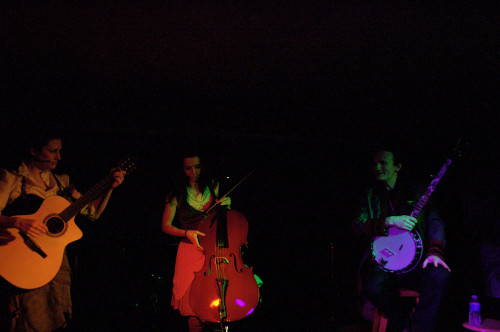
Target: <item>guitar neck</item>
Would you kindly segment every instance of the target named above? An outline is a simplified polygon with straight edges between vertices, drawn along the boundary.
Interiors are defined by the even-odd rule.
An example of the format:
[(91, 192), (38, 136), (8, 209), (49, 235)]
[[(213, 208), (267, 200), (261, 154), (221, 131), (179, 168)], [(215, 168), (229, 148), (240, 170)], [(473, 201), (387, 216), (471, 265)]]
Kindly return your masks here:
[(438, 173), (433, 179), (415, 206), (415, 207), (410, 215), (416, 218), (424, 207), (430, 198), (431, 195), (442, 178), (445, 173), (452, 162), (452, 160), (448, 158)]
[(78, 199), (60, 213), (59, 216), (66, 222), (78, 214), (86, 205), (94, 200), (100, 196), (105, 190), (110, 188), (114, 180), (113, 175), (109, 174)]

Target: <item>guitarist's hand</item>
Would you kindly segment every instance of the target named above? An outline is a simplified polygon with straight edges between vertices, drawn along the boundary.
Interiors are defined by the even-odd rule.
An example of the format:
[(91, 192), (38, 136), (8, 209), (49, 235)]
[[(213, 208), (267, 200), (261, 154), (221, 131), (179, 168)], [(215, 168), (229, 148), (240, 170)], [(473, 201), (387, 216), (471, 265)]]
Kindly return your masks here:
[(450, 272), (451, 272), (450, 268), (448, 266), (440, 257), (433, 255), (429, 255), (425, 260), (423, 263), (422, 268), (425, 269), (429, 263), (432, 263), (436, 268), (440, 265)]
[(5, 245), (12, 241), (16, 239), (10, 232), (6, 230), (0, 229), (0, 246)]
[(385, 221), (385, 225), (388, 226), (395, 227), (404, 230), (411, 231), (414, 227), (417, 221), (416, 218), (406, 215), (402, 215), (400, 216), (393, 216), (387, 217)]
[(204, 251), (204, 249), (200, 244), (198, 238), (198, 236), (204, 236), (207, 234), (198, 231), (196, 230), (188, 230), (186, 233), (187, 238), (193, 243), (198, 251)]
[(112, 189), (114, 189), (120, 185), (123, 181), (126, 174), (126, 171), (119, 170), (115, 169), (110, 170), (113, 174), (114, 181), (112, 185)]
[(21, 217), (13, 217), (14, 219), (14, 226), (27, 235), (34, 238), (38, 237), (47, 232), (48, 232), (48, 230), (46, 226), (42, 221), (23, 218)]

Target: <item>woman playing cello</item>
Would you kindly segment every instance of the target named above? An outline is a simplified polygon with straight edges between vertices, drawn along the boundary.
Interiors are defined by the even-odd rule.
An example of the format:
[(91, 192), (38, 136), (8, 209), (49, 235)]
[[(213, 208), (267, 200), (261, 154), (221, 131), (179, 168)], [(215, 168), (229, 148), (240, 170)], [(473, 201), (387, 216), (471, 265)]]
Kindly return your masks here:
[[(195, 154), (184, 158), (182, 166), (185, 177), (172, 193), (167, 196), (166, 203), (162, 219), (162, 231), (170, 235), (182, 238), (178, 248), (174, 274), (172, 298), (171, 303), (174, 309), (179, 310), (180, 314), (188, 317), (189, 331), (203, 331), (204, 323), (197, 318), (191, 307), (189, 300), (189, 292), (196, 273), (202, 268), (205, 260), (204, 249), (199, 242), (199, 237), (207, 235), (196, 229), (204, 217), (203, 213), (216, 201), (219, 193), (219, 183), (209, 177), (203, 170), (199, 156)], [(218, 202), (229, 207), (231, 201), (228, 196)], [(178, 228), (172, 224), (177, 213), (179, 223)]]

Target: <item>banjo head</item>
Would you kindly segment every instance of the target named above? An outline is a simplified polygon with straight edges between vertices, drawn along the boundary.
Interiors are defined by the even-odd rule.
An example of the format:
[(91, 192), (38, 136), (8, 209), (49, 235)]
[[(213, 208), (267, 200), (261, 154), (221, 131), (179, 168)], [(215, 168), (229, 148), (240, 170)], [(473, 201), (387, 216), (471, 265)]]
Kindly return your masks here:
[(403, 273), (408, 272), (414, 268), (419, 262), (423, 252), (422, 240), (418, 232), (414, 231), (412, 232), (392, 227), (390, 227), (387, 236), (382, 236), (376, 237), (372, 243), (371, 250), (373, 260), (380, 268), (388, 272), (395, 273)]

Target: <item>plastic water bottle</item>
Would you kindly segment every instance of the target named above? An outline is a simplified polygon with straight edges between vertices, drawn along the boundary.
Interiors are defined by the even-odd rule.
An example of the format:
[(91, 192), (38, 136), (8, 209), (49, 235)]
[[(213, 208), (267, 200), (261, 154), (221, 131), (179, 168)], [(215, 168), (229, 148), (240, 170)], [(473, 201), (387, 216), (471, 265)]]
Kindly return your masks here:
[(478, 299), (477, 295), (472, 295), (471, 299), (469, 303), (469, 324), (473, 326), (477, 326), (481, 325), (482, 321), (481, 314), (480, 303)]

